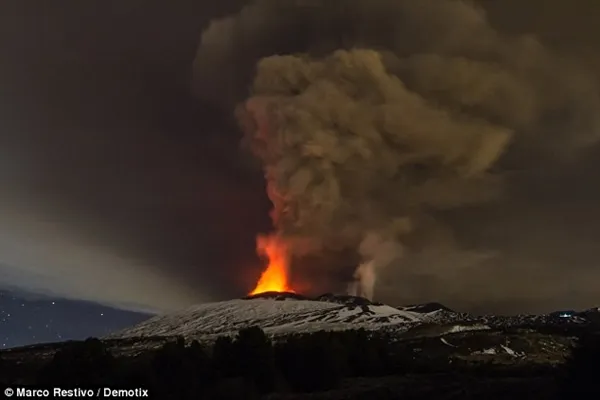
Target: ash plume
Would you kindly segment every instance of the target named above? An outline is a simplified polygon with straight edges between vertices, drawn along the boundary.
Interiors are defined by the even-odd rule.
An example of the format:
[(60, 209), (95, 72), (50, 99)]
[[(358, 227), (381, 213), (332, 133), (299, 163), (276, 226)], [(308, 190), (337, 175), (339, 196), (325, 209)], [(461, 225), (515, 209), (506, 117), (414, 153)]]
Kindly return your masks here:
[[(280, 235), (316, 241), (315, 248), (357, 247), (367, 232), (384, 232), (392, 239), (401, 240), (400, 236), (407, 233), (405, 221), (413, 213), (425, 207), (441, 208), (456, 207), (484, 200), (490, 193), (484, 189), (491, 183), (487, 171), (499, 157), (510, 140), (513, 130), (459, 113), (453, 113), (428, 101), (408, 88), (398, 77), (388, 73), (381, 54), (375, 51), (358, 49), (349, 51), (339, 50), (321, 61), (293, 56), (277, 56), (261, 60), (254, 85), (255, 96), (246, 102), (245, 110), (256, 128), (250, 131), (256, 153), (264, 163), (269, 196), (274, 205), (273, 218), (276, 229)], [(377, 250), (358, 272), (361, 278), (373, 282), (378, 258)], [(368, 288), (366, 295), (372, 298), (372, 290)]]
[[(296, 1), (259, 0), (232, 16), (214, 21), (203, 34), (195, 65), (197, 94), (231, 107), (241, 102), (236, 112), (248, 143), (262, 164), (273, 209), (272, 217), (276, 233), (289, 240), (297, 256), (353, 249), (358, 256), (355, 277), (361, 281), (350, 290), (372, 298), (377, 275), (392, 269), (406, 271), (411, 265), (404, 263), (404, 254), (419, 249), (442, 249), (441, 254), (452, 254), (453, 263), (440, 263), (460, 276), (459, 265), (488, 261), (493, 250), (462, 250), (439, 214), (455, 213), (488, 203), (500, 202), (509, 191), (510, 170), (533, 168), (544, 162), (568, 162), (597, 141), (600, 128), (597, 79), (576, 61), (549, 49), (533, 36), (507, 36), (491, 27), (484, 12), (470, 3), (450, 0)], [(214, 79), (218, 69), (224, 80)]]

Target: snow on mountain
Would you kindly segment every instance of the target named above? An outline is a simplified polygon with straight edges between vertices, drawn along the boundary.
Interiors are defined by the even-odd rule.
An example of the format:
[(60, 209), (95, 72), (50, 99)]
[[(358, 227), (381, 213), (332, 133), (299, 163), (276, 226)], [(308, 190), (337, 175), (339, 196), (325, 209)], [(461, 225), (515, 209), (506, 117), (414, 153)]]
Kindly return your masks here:
[(588, 314), (598, 315), (598, 312), (588, 312), (586, 316), (555, 313), (543, 315), (487, 316), (478, 316), (455, 312), (438, 303), (407, 306), (395, 308), (381, 303), (372, 302), (361, 297), (326, 294), (313, 299), (299, 294), (271, 292), (234, 300), (197, 305), (178, 312), (157, 316), (126, 330), (110, 335), (107, 339), (131, 338), (136, 337), (182, 336), (188, 339), (211, 341), (222, 335), (233, 335), (243, 328), (251, 326), (259, 326), (268, 334), (275, 336), (298, 333), (355, 329), (379, 330), (412, 336), (436, 336), (471, 330), (499, 329), (518, 326), (522, 327), (545, 326), (569, 326), (587, 324), (593, 319)]
[(454, 313), (454, 311), (447, 307), (439, 303), (432, 302), (434, 303), (428, 303), (398, 307), (398, 309), (407, 311), (411, 311), (421, 313), (430, 313), (439, 311), (443, 311), (449, 313)]
[(198, 305), (172, 314), (160, 315), (138, 325), (108, 337), (114, 338), (181, 335), (187, 338), (203, 338), (235, 333), (242, 328), (255, 325), (259, 326), (268, 333), (274, 335), (325, 330), (339, 330), (365, 328), (369, 330), (392, 326), (403, 326), (404, 330), (428, 319), (427, 314), (401, 310), (379, 303), (373, 303), (365, 299), (349, 296), (324, 295), (314, 300), (298, 295), (273, 293), (275, 294), (263, 294), (242, 299)]

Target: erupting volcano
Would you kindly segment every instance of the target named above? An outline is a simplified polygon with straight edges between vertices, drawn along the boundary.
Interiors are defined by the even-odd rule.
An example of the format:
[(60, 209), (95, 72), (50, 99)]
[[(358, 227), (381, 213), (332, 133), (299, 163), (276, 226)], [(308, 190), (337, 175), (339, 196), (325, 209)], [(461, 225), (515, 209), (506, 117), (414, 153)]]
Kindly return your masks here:
[(267, 269), (262, 274), (256, 286), (250, 295), (254, 295), (267, 292), (288, 292), (295, 293), (291, 288), (289, 284), (289, 263), (288, 250), (286, 244), (277, 236), (272, 235), (270, 236), (257, 236), (257, 251), (259, 255), (265, 256), (268, 261)]

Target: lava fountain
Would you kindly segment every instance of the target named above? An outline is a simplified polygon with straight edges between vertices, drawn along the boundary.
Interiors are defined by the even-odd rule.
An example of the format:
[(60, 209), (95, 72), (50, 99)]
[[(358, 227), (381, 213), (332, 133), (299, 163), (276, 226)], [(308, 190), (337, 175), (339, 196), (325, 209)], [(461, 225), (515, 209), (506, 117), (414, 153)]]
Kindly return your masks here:
[(267, 259), (268, 263), (266, 270), (262, 274), (256, 286), (250, 295), (254, 295), (267, 292), (288, 292), (295, 293), (291, 288), (289, 284), (289, 255), (287, 246), (282, 239), (274, 235), (268, 236), (257, 236), (257, 253)]

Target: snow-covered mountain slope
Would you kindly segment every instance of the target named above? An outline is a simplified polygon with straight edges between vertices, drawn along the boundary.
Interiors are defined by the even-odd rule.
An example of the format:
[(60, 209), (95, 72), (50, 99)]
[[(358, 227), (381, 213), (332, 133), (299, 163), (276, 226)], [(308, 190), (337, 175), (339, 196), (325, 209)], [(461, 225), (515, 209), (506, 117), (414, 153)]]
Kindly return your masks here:
[(157, 316), (134, 327), (110, 336), (110, 338), (181, 335), (188, 338), (212, 336), (236, 333), (239, 329), (254, 325), (260, 326), (266, 332), (273, 335), (325, 330), (366, 329), (376, 329), (386, 326), (403, 326), (404, 330), (416, 324), (428, 321), (428, 314), (402, 310), (378, 303), (372, 303), (365, 299), (348, 296), (325, 295), (314, 300), (291, 294), (266, 294), (242, 299), (198, 305), (175, 313)]
[(359, 297), (328, 294), (313, 298), (291, 293), (264, 293), (241, 299), (198, 305), (175, 313), (157, 316), (129, 329), (109, 336), (109, 339), (131, 338), (138, 337), (182, 336), (191, 340), (195, 339), (211, 341), (219, 336), (236, 334), (240, 329), (251, 326), (259, 326), (267, 333), (275, 336), (299, 333), (353, 329), (379, 330), (404, 336), (437, 336), (465, 330), (500, 329), (511, 327), (530, 327), (551, 326), (566, 327), (591, 323), (600, 313), (589, 311), (572, 315), (567, 318), (561, 317), (561, 313), (541, 315), (492, 316), (476, 316), (463, 313), (457, 313), (438, 303), (432, 303), (400, 307), (396, 308)]

